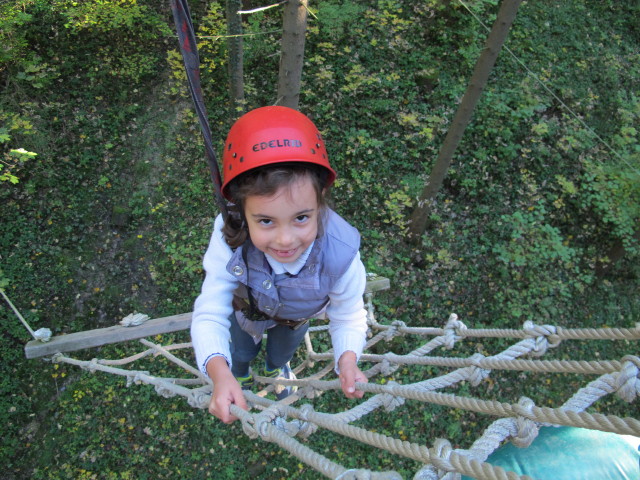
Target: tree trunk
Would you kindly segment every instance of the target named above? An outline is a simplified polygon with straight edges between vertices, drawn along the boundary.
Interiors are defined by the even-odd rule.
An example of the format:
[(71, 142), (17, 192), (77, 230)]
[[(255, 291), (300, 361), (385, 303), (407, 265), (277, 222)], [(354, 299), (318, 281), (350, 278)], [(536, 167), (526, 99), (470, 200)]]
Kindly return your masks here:
[(242, 33), (243, 33), (241, 16), (236, 13), (242, 9), (242, 0), (227, 0), (226, 5), (226, 16), (228, 28), (228, 34), (233, 36), (228, 38), (229, 58), (228, 70), (229, 76), (229, 86), (231, 114), (233, 119), (238, 118), (244, 111), (245, 100), (244, 93), (243, 66), (243, 46)]
[(307, 20), (307, 10), (308, 0), (289, 0), (285, 7), (283, 15), (283, 32), (279, 73), (277, 99), (276, 104), (298, 109), (300, 88), (304, 57), (305, 39)]
[(412, 213), (409, 221), (408, 238), (411, 243), (418, 243), (427, 226), (431, 208), (449, 167), (454, 153), (472, 116), (473, 111), (481, 95), (511, 26), (516, 16), (517, 11), (522, 0), (503, 0), (496, 20), (489, 35), (485, 46), (475, 66), (471, 79), (450, 127), (428, 180), (418, 200), (417, 206)]

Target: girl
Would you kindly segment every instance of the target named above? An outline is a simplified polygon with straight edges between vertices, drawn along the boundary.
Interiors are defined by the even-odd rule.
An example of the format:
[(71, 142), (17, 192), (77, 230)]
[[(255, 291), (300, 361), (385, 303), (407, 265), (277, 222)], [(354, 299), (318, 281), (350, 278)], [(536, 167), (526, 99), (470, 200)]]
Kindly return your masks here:
[[(225, 223), (219, 215), (203, 262), (206, 273), (201, 292), (195, 302), (191, 330), (192, 339), (198, 365), (212, 379), (214, 387), (209, 411), (226, 424), (237, 419), (229, 411), (230, 403), (248, 409), (241, 389), (251, 388), (253, 380), (250, 364), (260, 351), (263, 335), (267, 334), (265, 364), (261, 374), (275, 378), (296, 379), (288, 364), (308, 328), (308, 319), (328, 316), (336, 366), (344, 394), (349, 398), (361, 398), (364, 392), (355, 390), (355, 383), (368, 380), (356, 365), (365, 343), (367, 326), (363, 298), (366, 276), (359, 254), (360, 237), (358, 231), (325, 205), (325, 195), (337, 176), (329, 163), (323, 141), (316, 126), (300, 112), (286, 107), (262, 107), (245, 114), (231, 127), (224, 148), (222, 194), (236, 206), (237, 215), (230, 214)], [(297, 388), (281, 387), (276, 390), (277, 399), (283, 399)]]

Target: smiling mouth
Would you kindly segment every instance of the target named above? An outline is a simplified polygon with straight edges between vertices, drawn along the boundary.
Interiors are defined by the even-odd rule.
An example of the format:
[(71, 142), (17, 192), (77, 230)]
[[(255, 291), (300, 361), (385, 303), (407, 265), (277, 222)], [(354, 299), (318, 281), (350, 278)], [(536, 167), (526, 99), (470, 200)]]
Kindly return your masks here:
[(296, 248), (297, 249), (284, 250), (280, 250), (272, 249), (273, 252), (279, 257), (283, 258), (287, 258), (292, 256), (296, 253), (298, 249)]

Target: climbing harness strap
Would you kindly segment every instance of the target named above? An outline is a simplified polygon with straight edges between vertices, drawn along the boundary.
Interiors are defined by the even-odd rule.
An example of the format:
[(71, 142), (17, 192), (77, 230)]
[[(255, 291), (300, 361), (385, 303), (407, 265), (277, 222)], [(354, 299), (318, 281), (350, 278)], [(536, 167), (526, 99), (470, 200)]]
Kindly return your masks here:
[(206, 155), (209, 166), (214, 187), (214, 194), (216, 202), (225, 220), (228, 215), (228, 208), (227, 203), (221, 193), (221, 177), (216, 156), (212, 144), (212, 138), (201, 88), (199, 63), (199, 58), (194, 30), (188, 5), (187, 0), (171, 0), (170, 4), (173, 14), (181, 52), (188, 81), (189, 90), (197, 113), (204, 141)]

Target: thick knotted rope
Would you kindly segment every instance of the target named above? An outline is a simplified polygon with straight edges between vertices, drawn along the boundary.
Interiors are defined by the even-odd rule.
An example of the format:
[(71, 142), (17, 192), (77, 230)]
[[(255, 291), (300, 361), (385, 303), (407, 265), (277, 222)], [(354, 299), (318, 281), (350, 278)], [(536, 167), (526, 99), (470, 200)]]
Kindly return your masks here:
[[(363, 354), (361, 363), (370, 367), (364, 372), (371, 382), (356, 384), (357, 388), (366, 392), (365, 398), (349, 409), (336, 414), (317, 412), (309, 402), (295, 407), (297, 400), (317, 398), (329, 390), (340, 391), (340, 380), (324, 380), (325, 376), (333, 374), (333, 352), (315, 353), (310, 338), (304, 338), (308, 356), (295, 370), (298, 380), (289, 380), (255, 377), (267, 387), (259, 394), (245, 392), (251, 411), (245, 411), (232, 404), (231, 413), (240, 419), (244, 433), (251, 438), (275, 443), (328, 478), (341, 479), (373, 479), (396, 480), (402, 477), (396, 472), (375, 472), (365, 469), (347, 469), (300, 443), (296, 438), (308, 438), (321, 428), (390, 453), (418, 461), (424, 465), (415, 475), (414, 479), (433, 480), (452, 480), (462, 474), (488, 480), (525, 478), (485, 463), (489, 454), (506, 440), (524, 448), (535, 438), (541, 425), (565, 425), (640, 436), (640, 421), (634, 418), (585, 413), (587, 408), (602, 397), (615, 393), (628, 402), (636, 401), (640, 390), (640, 360), (636, 355), (608, 361), (532, 360), (525, 357), (538, 357), (564, 340), (617, 339), (640, 339), (640, 326), (630, 329), (569, 329), (526, 322), (521, 330), (487, 329), (474, 330), (467, 327), (452, 314), (444, 328), (409, 327), (401, 320), (389, 325), (380, 325), (371, 317), (370, 322), (372, 333), (366, 348), (407, 335), (436, 335), (408, 354), (400, 355), (390, 352), (380, 355)], [(81, 361), (57, 354), (51, 360), (78, 366), (92, 373), (99, 371), (126, 377), (127, 386), (142, 383), (153, 385), (158, 394), (167, 397), (182, 395), (193, 408), (207, 409), (212, 390), (211, 381), (188, 362), (179, 358), (173, 351), (189, 348), (189, 344), (161, 346), (142, 339), (147, 350), (123, 359)], [(378, 408), (390, 413), (400, 409), (408, 402), (426, 402), (498, 417), (467, 450), (454, 449), (446, 439), (437, 439), (431, 447), (377, 433), (353, 424)], [(537, 407), (532, 399), (522, 398), (514, 404), (438, 392), (466, 381), (475, 386), (481, 385), (493, 371), (501, 369), (554, 373), (565, 372), (599, 376), (577, 391), (574, 396), (558, 408)], [(490, 357), (476, 353), (467, 358), (437, 357), (432, 354), (438, 348), (452, 349), (458, 341), (471, 337), (512, 337), (521, 340)], [(150, 356), (161, 356), (188, 374), (191, 378), (165, 378), (153, 376), (149, 371), (120, 368)], [(429, 365), (452, 369), (440, 375), (403, 386), (392, 379), (400, 365), (412, 366)], [(277, 402), (265, 396), (279, 385), (298, 385), (298, 391), (283, 402)], [(306, 377), (301, 373), (322, 361), (326, 366)], [(313, 332), (325, 332), (327, 328), (319, 328)], [(383, 382), (375, 383), (381, 375)]]
[(451, 314), (445, 326), (444, 330), (444, 340), (445, 348), (449, 349), (453, 349), (456, 340), (459, 336), (462, 331), (466, 330), (466, 325), (462, 322), (458, 320), (458, 316), (455, 314)]
[(520, 416), (516, 417), (516, 425), (517, 429), (515, 435), (511, 435), (511, 440), (517, 447), (528, 447), (537, 436), (538, 432), (538, 424), (529, 418), (534, 415), (532, 412), (535, 405), (531, 399), (523, 397), (519, 400), (518, 405), (529, 413), (528, 417)]
[(630, 403), (634, 401), (636, 397), (640, 395), (640, 358), (636, 356), (626, 356), (622, 358), (622, 366), (619, 375), (617, 376), (615, 385), (617, 393), (622, 399)]

